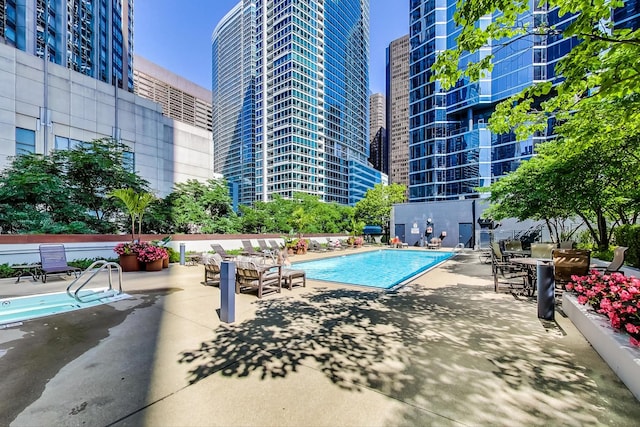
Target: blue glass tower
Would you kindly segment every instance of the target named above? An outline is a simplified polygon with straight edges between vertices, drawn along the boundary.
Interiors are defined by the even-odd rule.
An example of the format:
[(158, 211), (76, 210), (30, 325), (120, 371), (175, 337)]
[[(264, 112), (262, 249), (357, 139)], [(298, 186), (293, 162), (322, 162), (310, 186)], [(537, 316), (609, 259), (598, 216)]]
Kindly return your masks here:
[[(493, 135), (485, 126), (496, 104), (537, 82), (554, 81), (560, 77), (555, 74), (555, 64), (577, 44), (576, 39), (563, 39), (558, 35), (537, 36), (533, 35), (512, 40), (506, 49), (503, 43), (491, 44), (461, 58), (460, 66), (488, 55), (493, 54), (494, 69), (478, 82), (460, 81), (454, 88), (444, 91), (437, 82), (431, 82), (431, 69), (438, 51), (454, 48), (459, 30), (452, 21), (457, 3), (453, 0), (410, 0), (410, 72), (409, 153), (409, 201), (416, 202), (479, 197), (476, 188), (488, 186), (492, 181), (517, 168), (522, 160), (532, 156), (535, 144), (548, 138), (546, 133), (537, 134), (524, 141), (516, 141), (514, 134)], [(519, 17), (520, 24), (534, 27), (544, 23), (560, 29), (568, 27), (574, 17), (570, 15), (559, 16), (557, 8), (551, 9), (537, 1), (531, 0), (529, 11)], [(626, 2), (625, 7), (614, 12), (616, 25), (629, 25), (636, 29), (639, 16), (637, 2)], [(480, 26), (491, 24), (492, 18), (487, 15), (481, 19)]]
[(133, 92), (133, 0), (0, 0), (0, 6), (5, 12), (0, 18), (0, 41), (42, 58), (47, 57), (50, 61), (99, 80), (116, 85), (129, 91)]
[(368, 1), (360, 0), (335, 1), (313, 0), (243, 0), (217, 26), (212, 39), (213, 65), (213, 131), (216, 171), (223, 174), (228, 180), (240, 182), (241, 203), (249, 204), (254, 200), (268, 201), (275, 193), (288, 199), (298, 192), (316, 195), (323, 200), (347, 204), (350, 200), (350, 181), (360, 168), (350, 168), (350, 162), (357, 162), (368, 168), (368, 64), (369, 8)]

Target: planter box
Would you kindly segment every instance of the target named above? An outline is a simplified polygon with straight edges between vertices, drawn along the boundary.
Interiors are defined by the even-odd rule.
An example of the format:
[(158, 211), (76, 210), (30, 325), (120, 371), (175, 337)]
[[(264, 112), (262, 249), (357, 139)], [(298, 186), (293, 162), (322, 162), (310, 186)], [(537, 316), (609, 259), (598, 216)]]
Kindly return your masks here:
[(640, 348), (631, 346), (629, 342), (629, 336), (625, 333), (616, 331), (610, 326), (608, 318), (593, 311), (590, 306), (579, 304), (575, 296), (565, 292), (563, 295), (562, 308), (576, 327), (634, 395), (640, 401)]

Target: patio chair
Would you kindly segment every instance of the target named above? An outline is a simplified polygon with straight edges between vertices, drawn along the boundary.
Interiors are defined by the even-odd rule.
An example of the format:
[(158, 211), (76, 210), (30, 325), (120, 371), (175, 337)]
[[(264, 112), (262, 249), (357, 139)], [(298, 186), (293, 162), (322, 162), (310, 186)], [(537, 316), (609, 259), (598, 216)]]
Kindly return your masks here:
[(586, 250), (570, 249), (554, 249), (552, 252), (554, 270), (555, 290), (557, 298), (561, 297), (567, 283), (571, 281), (571, 275), (583, 276), (588, 274), (590, 263), (590, 251)]
[(265, 266), (256, 264), (254, 261), (249, 261), (243, 259), (236, 262), (236, 294), (249, 289), (257, 289), (258, 298), (262, 298), (265, 292), (281, 292), (282, 274), (282, 266)]
[(233, 255), (228, 254), (220, 244), (215, 244), (215, 243), (210, 245), (215, 252), (222, 257), (223, 260), (231, 260), (235, 259), (235, 256)]
[(442, 241), (441, 239), (437, 237), (433, 237), (427, 244), (427, 249), (440, 249), (441, 247)]
[(503, 255), (497, 242), (491, 242), (492, 271), (494, 282), (494, 292), (506, 290), (513, 293), (523, 293), (526, 287), (527, 271), (524, 267), (510, 263), (508, 258)]
[(41, 265), (40, 269), (41, 271), (42, 282), (46, 283), (48, 274), (60, 273), (61, 274), (73, 275), (77, 278), (82, 270), (80, 268), (71, 266), (67, 263), (65, 247), (61, 244), (44, 244), (39, 246)]
[(552, 251), (558, 247), (555, 243), (531, 243), (531, 257), (533, 258), (552, 259)]
[(202, 260), (204, 267), (204, 285), (220, 285), (221, 276), (221, 264), (223, 259), (218, 253), (210, 255), (208, 254), (203, 255)]
[(601, 271), (605, 274), (610, 274), (616, 272), (623, 274), (625, 273), (620, 270), (624, 264), (626, 251), (628, 250), (628, 247), (617, 246), (614, 251), (614, 256), (612, 262), (606, 266), (592, 266), (589, 268)]

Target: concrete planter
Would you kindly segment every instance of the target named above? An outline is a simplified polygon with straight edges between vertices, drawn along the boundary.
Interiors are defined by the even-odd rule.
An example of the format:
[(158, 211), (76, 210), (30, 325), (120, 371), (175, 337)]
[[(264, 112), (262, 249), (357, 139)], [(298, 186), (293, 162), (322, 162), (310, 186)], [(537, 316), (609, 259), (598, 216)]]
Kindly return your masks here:
[(575, 296), (565, 292), (563, 296), (562, 309), (586, 339), (624, 383), (639, 401), (640, 399), (640, 348), (632, 347), (629, 341), (629, 336), (625, 333), (614, 330), (610, 325), (608, 318), (593, 311), (590, 306), (579, 304)]

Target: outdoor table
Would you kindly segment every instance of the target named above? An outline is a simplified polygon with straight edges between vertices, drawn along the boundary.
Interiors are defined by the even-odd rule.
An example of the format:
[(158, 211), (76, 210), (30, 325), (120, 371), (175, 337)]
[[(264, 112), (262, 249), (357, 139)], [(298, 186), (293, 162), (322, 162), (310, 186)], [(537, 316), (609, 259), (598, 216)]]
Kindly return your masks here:
[(32, 264), (14, 265), (10, 267), (14, 269), (20, 271), (20, 272), (15, 283), (19, 283), (20, 279), (24, 276), (31, 276), (33, 281), (38, 281), (40, 277), (41, 264), (37, 263), (36, 264)]
[(510, 263), (522, 266), (527, 269), (527, 278), (524, 290), (527, 296), (534, 296), (535, 294), (537, 282), (537, 266), (539, 262), (545, 262), (543, 263), (553, 262), (553, 260), (548, 258), (517, 257), (516, 257), (514, 257), (509, 260)]
[(529, 250), (504, 250), (506, 251), (502, 251), (502, 252), (504, 256), (513, 257), (530, 257), (531, 255), (531, 251)]
[(200, 254), (189, 254), (186, 256), (187, 260), (186, 264), (192, 266), (198, 265), (201, 261), (202, 257)]

